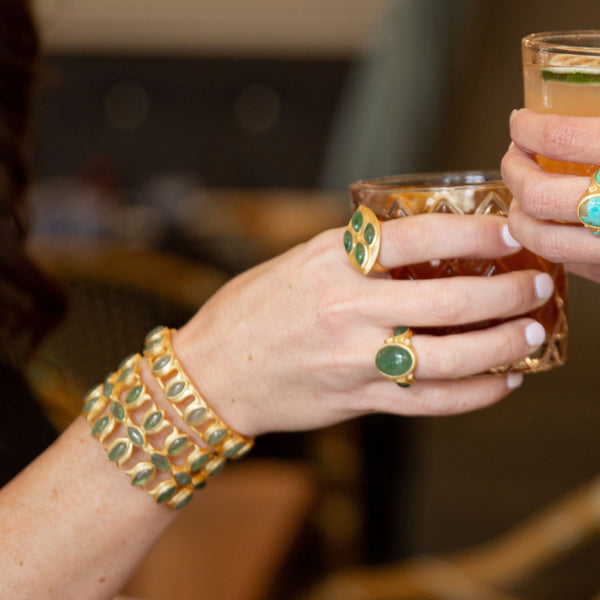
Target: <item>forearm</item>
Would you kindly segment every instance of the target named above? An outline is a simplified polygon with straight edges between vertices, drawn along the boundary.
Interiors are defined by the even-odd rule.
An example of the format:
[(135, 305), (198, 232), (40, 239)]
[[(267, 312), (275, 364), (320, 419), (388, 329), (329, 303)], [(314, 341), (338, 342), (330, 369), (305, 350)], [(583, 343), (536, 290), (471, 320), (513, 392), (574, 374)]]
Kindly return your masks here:
[(83, 418), (78, 418), (52, 446), (0, 491), (0, 597), (14, 600), (67, 598), (106, 599), (116, 595), (140, 561), (176, 516), (177, 512), (155, 503), (150, 495), (134, 488), (121, 470), (107, 460), (103, 447), (90, 434), (89, 426)]

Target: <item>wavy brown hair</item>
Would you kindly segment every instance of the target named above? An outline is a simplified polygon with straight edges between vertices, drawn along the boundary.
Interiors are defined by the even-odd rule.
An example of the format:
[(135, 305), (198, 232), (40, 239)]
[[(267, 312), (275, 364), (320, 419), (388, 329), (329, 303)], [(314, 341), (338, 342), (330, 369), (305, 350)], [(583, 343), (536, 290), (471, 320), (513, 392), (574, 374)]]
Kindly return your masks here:
[(33, 100), (39, 68), (40, 43), (29, 3), (25, 0), (0, 0), (0, 360), (20, 365), (43, 336), (64, 312), (64, 298), (57, 284), (39, 269), (26, 252), (25, 243), (28, 227), (27, 191), (28, 187)]

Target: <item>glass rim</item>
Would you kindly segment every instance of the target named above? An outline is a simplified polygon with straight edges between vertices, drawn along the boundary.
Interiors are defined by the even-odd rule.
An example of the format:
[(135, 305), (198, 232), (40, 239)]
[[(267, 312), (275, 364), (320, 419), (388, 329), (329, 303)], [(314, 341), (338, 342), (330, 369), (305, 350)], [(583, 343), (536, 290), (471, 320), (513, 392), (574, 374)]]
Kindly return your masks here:
[(350, 192), (357, 192), (366, 190), (377, 191), (391, 191), (397, 189), (404, 193), (430, 191), (436, 191), (506, 187), (499, 170), (466, 170), (462, 171), (445, 171), (402, 174), (359, 180), (349, 185)]
[[(589, 30), (563, 30), (539, 32), (530, 34), (522, 38), (522, 44), (523, 48), (552, 52), (562, 52), (574, 54), (589, 54), (600, 55), (600, 29), (591, 29)], [(594, 46), (585, 45), (585, 40), (593, 39), (598, 43)], [(575, 39), (581, 40), (581, 44), (572, 44)], [(572, 43), (565, 43), (568, 39)]]

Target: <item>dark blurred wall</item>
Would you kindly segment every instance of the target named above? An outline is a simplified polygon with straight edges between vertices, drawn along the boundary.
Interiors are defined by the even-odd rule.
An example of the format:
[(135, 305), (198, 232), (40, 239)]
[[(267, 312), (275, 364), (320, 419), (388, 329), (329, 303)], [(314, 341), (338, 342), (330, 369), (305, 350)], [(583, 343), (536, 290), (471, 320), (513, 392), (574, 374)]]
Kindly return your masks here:
[(320, 168), (323, 148), (348, 65), (348, 60), (303, 59), (185, 58), (102, 56), (69, 56), (47, 57), (37, 120), (38, 142), (36, 169), (38, 177), (74, 175), (99, 157), (113, 164), (125, 185), (136, 185), (148, 178), (164, 173), (190, 173), (206, 185), (232, 187), (313, 186)]
[(520, 39), (529, 33), (561, 29), (600, 29), (600, 3), (596, 0), (577, 0), (569, 2), (556, 0), (490, 0), (473, 2), (473, 17), (461, 38), (455, 40), (456, 46), (449, 63), (449, 83), (444, 97), (443, 127), (431, 155), (429, 169), (489, 168), (497, 166), (508, 144), (508, 118), (511, 110), (523, 106)]

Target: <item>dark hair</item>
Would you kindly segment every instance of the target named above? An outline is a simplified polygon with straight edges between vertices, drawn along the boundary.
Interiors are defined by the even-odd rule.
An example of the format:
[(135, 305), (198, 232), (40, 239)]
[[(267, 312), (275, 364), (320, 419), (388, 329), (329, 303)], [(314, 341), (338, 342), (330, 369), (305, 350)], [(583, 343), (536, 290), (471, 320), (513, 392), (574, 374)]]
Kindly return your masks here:
[(61, 315), (64, 310), (64, 299), (59, 286), (37, 267), (26, 252), (25, 241), (28, 228), (28, 213), (26, 196), (29, 180), (30, 142), (34, 90), (37, 77), (40, 45), (29, 2), (22, 0), (0, 0), (0, 360), (20, 363)]

